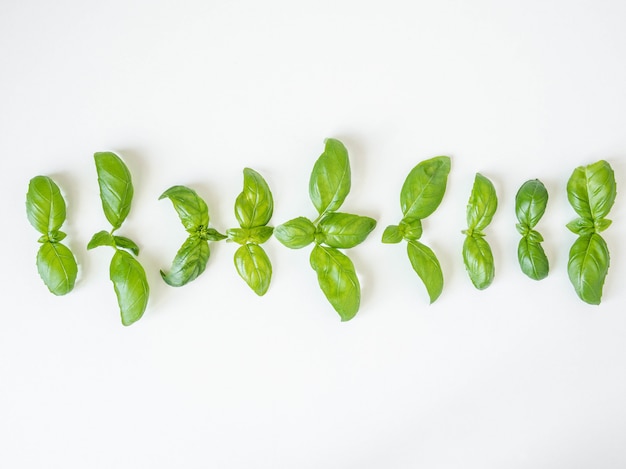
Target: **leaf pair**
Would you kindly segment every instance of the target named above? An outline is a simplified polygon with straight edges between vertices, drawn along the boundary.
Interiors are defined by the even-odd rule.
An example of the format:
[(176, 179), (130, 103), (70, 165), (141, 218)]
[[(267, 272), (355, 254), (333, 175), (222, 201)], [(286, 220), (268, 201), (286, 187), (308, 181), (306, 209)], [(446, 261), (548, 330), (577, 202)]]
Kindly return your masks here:
[(390, 225), (385, 229), (382, 239), (382, 243), (400, 243), (403, 239), (407, 241), (407, 251), (409, 259), (413, 268), (424, 284), (428, 292), (431, 305), (440, 295), (443, 288), (443, 276), (440, 264), (435, 254), (429, 247), (418, 241), (422, 234), (422, 225), (421, 220), (431, 215), (438, 207), (443, 199), (451, 166), (450, 158), (446, 156), (439, 156), (421, 162), (412, 169), (405, 180), (401, 190), (400, 200), (403, 217), (398, 225)]
[(611, 221), (606, 218), (616, 199), (616, 184), (614, 172), (609, 163), (603, 160), (592, 164), (576, 168), (567, 183), (567, 195), (570, 203), (579, 217), (567, 224), (568, 229), (579, 236), (570, 249), (568, 265), (568, 274), (576, 292), (581, 299), (587, 303), (596, 305), (600, 304), (604, 282), (607, 275), (610, 263), (610, 257), (608, 247), (605, 240), (598, 234), (610, 226)]
[(549, 270), (549, 262), (541, 244), (543, 237), (534, 228), (542, 217), (546, 209), (548, 198), (548, 193), (543, 183), (537, 179), (527, 181), (521, 186), (516, 195), (515, 202), (516, 217), (519, 223), (515, 226), (522, 236), (518, 245), (518, 259), (522, 272), (532, 279), (540, 280), (548, 276)]
[(465, 267), (474, 286), (480, 290), (487, 288), (492, 282), (495, 275), (495, 269), (493, 255), (490, 246), (486, 240), (483, 231), (490, 223), (497, 208), (497, 197), (495, 189), (491, 181), (481, 174), (477, 172), (466, 211), (468, 229), (462, 231), (466, 236), (464, 241), (462, 253)]
[(101, 246), (112, 246), (115, 251), (110, 264), (109, 274), (115, 290), (123, 325), (127, 326), (139, 320), (144, 314), (149, 296), (149, 287), (144, 269), (135, 256), (139, 255), (139, 248), (135, 242), (126, 237), (114, 235), (115, 230), (119, 229), (129, 214), (134, 191), (130, 172), (123, 161), (116, 154), (109, 152), (97, 152), (94, 156), (103, 211), (112, 228), (111, 232), (101, 231), (93, 235), (86, 249), (91, 249)]
[(304, 217), (295, 218), (275, 228), (274, 235), (284, 245), (293, 249), (299, 249), (314, 243), (310, 256), (310, 265), (317, 275), (319, 287), (343, 321), (351, 320), (358, 311), (360, 303), (360, 284), (353, 264), (349, 257), (339, 250), (351, 248), (363, 242), (376, 225), (376, 221), (372, 218), (336, 211), (341, 207), (351, 188), (351, 173), (347, 149), (338, 139), (326, 139), (325, 149), (314, 165), (309, 182), (309, 196), (318, 213), (316, 220), (312, 221)]
[(61, 241), (67, 236), (60, 229), (66, 218), (66, 205), (58, 186), (49, 176), (36, 176), (30, 180), (26, 200), (27, 217), (32, 226), (42, 235), (38, 240), (41, 245), (37, 254), (37, 268), (40, 276), (50, 292), (56, 295), (65, 295), (73, 289), (77, 275), (77, 264), (73, 253)]

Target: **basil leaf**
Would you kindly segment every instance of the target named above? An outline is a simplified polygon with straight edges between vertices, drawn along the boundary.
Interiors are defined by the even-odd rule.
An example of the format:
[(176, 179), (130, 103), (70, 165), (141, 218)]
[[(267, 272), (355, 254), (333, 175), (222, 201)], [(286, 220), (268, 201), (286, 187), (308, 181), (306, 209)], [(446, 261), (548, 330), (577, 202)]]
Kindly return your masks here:
[(516, 195), (515, 204), (516, 216), (520, 223), (530, 228), (534, 228), (545, 212), (548, 199), (548, 193), (543, 183), (537, 179), (527, 181), (521, 186)]
[(335, 248), (315, 245), (310, 256), (310, 265), (317, 274), (318, 282), (321, 289), (329, 302), (340, 316), (342, 321), (347, 321), (353, 318), (358, 311), (360, 303), (360, 285), (352, 261), (345, 255)]
[(255, 244), (249, 243), (238, 248), (234, 256), (234, 261), (237, 271), (241, 277), (257, 295), (262, 296), (267, 292), (271, 281), (272, 269), (271, 263), (263, 248)]
[(226, 230), (226, 234), (229, 240), (242, 245), (247, 243), (250, 235), (249, 229), (241, 228), (232, 228)]
[(30, 223), (37, 231), (45, 235), (49, 235), (59, 230), (66, 218), (66, 205), (59, 188), (53, 180), (46, 176), (36, 176), (30, 180), (26, 200), (26, 204), (27, 216)]
[(208, 226), (209, 218), (208, 206), (202, 198), (198, 196), (194, 190), (184, 186), (177, 185), (169, 188), (159, 197), (159, 200), (167, 198), (172, 202), (174, 208), (178, 214), (181, 222), (187, 232), (192, 233)]
[(350, 190), (351, 184), (351, 174), (347, 150), (339, 140), (328, 138), (325, 143), (325, 150), (315, 163), (311, 175), (309, 183), (309, 195), (312, 202), (320, 215), (337, 210), (343, 203)]
[(235, 215), (239, 223), (242, 228), (250, 228), (265, 225), (270, 221), (273, 211), (273, 197), (268, 185), (262, 176), (257, 172), (249, 168), (244, 168), (244, 179), (243, 190), (236, 199), (235, 208)]
[(98, 181), (100, 192), (100, 196), (105, 216), (114, 229), (118, 229), (126, 218), (130, 210), (134, 190), (132, 184), (131, 175), (128, 169), (124, 163), (116, 154), (109, 152), (97, 152), (94, 156), (98, 177)]
[(37, 268), (40, 276), (51, 293), (58, 296), (66, 294), (72, 290), (75, 284), (77, 273), (77, 263), (71, 251), (64, 245), (60, 243), (46, 242), (41, 245), (37, 254)]
[(249, 239), (248, 237), (249, 242), (257, 244), (262, 244), (268, 240), (273, 234), (274, 228), (269, 226), (257, 226), (249, 229)]
[(210, 241), (219, 241), (227, 238), (227, 236), (220, 233), (215, 230), (216, 229), (211, 228), (205, 229), (204, 228), (194, 234), (196, 234), (202, 239)]
[(573, 220), (566, 225), (567, 228), (574, 233), (580, 235), (591, 234), (595, 229), (593, 221), (589, 219), (579, 218)]
[(549, 263), (547, 257), (543, 248), (539, 242), (531, 238), (531, 236), (525, 236), (520, 239), (518, 246), (518, 260), (522, 272), (530, 278), (536, 280), (540, 280), (547, 277), (549, 270)]
[(204, 272), (210, 255), (209, 243), (197, 236), (189, 236), (178, 251), (174, 259), (169, 273), (166, 273), (161, 270), (160, 272), (163, 279), (168, 285), (176, 287), (183, 286), (196, 278)]
[(448, 175), (451, 167), (450, 158), (446, 156), (438, 156), (421, 162), (414, 167), (407, 177), (402, 187), (400, 197), (402, 210), (404, 217), (423, 219), (432, 214), (440, 204), (443, 198), (446, 188)]
[(400, 230), (398, 225), (390, 225), (385, 228), (382, 237), (382, 242), (388, 244), (395, 244), (401, 242), (403, 238)]
[(421, 220), (417, 218), (405, 218), (400, 222), (399, 228), (400, 232), (405, 240), (410, 241), (417, 240), (421, 238), (423, 231)]
[(614, 172), (609, 163), (603, 160), (586, 166), (582, 166), (575, 169), (567, 183), (567, 190), (568, 200), (578, 215), (583, 218), (595, 221), (606, 217), (614, 203), (616, 195), (616, 186)]
[(469, 231), (476, 231), (480, 232), (489, 225), (497, 208), (497, 198), (495, 189), (491, 181), (479, 173), (477, 173), (474, 182), (467, 209), (467, 220)]
[(576, 240), (570, 249), (568, 267), (568, 274), (576, 292), (581, 299), (589, 304), (598, 305), (601, 301), (603, 285), (608, 272), (610, 261), (610, 257), (608, 247), (605, 241), (600, 235), (594, 233), (581, 236)]
[(135, 242), (128, 238), (121, 236), (112, 236), (116, 247), (126, 249), (133, 253), (135, 256), (139, 256), (139, 247)]
[(113, 236), (108, 232), (103, 230), (93, 235), (87, 246), (87, 249), (90, 250), (97, 247), (104, 246), (110, 246), (115, 247), (115, 241)]
[(274, 230), (274, 236), (285, 246), (292, 249), (300, 249), (314, 242), (316, 227), (310, 220), (304, 217), (298, 217), (278, 226)]
[(377, 222), (373, 219), (368, 217), (345, 213), (333, 212), (324, 216), (320, 221), (318, 225), (318, 231), (323, 234), (324, 243), (331, 247), (340, 248), (351, 248), (363, 242), (375, 227)]
[(495, 273), (493, 254), (489, 245), (483, 237), (479, 236), (466, 236), (463, 246), (463, 258), (465, 267), (473, 284), (477, 289), (482, 290), (486, 288), (492, 283)]
[(128, 326), (135, 322), (141, 318), (146, 308), (149, 296), (149, 287), (143, 267), (132, 255), (125, 251), (120, 250), (116, 250), (112, 258), (110, 265), (110, 278), (113, 284), (120, 310), (122, 324)]
[(407, 251), (409, 259), (413, 268), (424, 284), (428, 292), (431, 305), (440, 295), (443, 288), (443, 274), (438, 259), (431, 249), (418, 241), (409, 241), (407, 244)]

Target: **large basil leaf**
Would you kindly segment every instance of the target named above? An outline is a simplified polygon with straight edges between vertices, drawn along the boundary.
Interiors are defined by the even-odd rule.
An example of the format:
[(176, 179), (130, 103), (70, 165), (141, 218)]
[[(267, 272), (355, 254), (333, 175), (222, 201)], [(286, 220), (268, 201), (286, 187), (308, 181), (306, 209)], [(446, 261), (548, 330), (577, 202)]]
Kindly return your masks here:
[(474, 182), (467, 208), (467, 220), (469, 231), (476, 231), (480, 232), (488, 226), (497, 208), (497, 198), (495, 189), (491, 181), (487, 178), (479, 173), (477, 173)]
[(544, 250), (540, 243), (533, 240), (531, 236), (525, 236), (520, 239), (518, 246), (518, 259), (521, 270), (525, 274), (530, 278), (536, 280), (540, 280), (546, 278), (549, 272), (549, 263)]
[(27, 217), (32, 226), (39, 232), (46, 235), (51, 234), (59, 230), (66, 218), (66, 205), (59, 188), (55, 182), (50, 178), (46, 176), (36, 176), (30, 180), (26, 200)]
[(77, 263), (71, 251), (64, 245), (60, 243), (45, 242), (40, 247), (37, 256), (37, 268), (40, 276), (48, 288), (50, 292), (56, 295), (64, 295), (71, 291), (74, 287), (77, 275)]
[(310, 220), (304, 217), (298, 217), (274, 228), (274, 236), (284, 245), (289, 248), (294, 249), (302, 248), (312, 243), (315, 239), (315, 235), (316, 227)]
[(534, 228), (545, 212), (548, 200), (548, 193), (543, 183), (537, 179), (525, 181), (518, 191), (515, 198), (515, 205), (516, 215), (519, 222), (529, 228)]
[(473, 284), (477, 289), (482, 290), (486, 288), (492, 283), (495, 273), (493, 254), (489, 245), (483, 237), (479, 236), (466, 236), (463, 247), (463, 258), (465, 267)]
[(431, 305), (440, 295), (443, 288), (443, 276), (440, 264), (434, 252), (428, 247), (418, 241), (409, 241), (407, 244), (407, 253), (413, 268), (424, 284), (428, 292)]
[(568, 274), (576, 292), (581, 299), (587, 303), (595, 305), (600, 304), (602, 295), (603, 285), (608, 272), (610, 261), (609, 251), (606, 242), (600, 235), (594, 233), (581, 236), (576, 240), (570, 249), (568, 267)]
[(208, 226), (209, 220), (209, 214), (208, 207), (204, 200), (198, 196), (194, 190), (184, 186), (177, 185), (169, 188), (159, 197), (159, 200), (166, 198), (170, 199), (186, 231), (190, 233), (194, 233), (200, 229)]
[(328, 212), (337, 210), (343, 203), (350, 190), (351, 184), (351, 174), (349, 160), (347, 151), (344, 145), (338, 140), (329, 138), (325, 143), (325, 150), (316, 162), (312, 171), (309, 183), (309, 191), (310, 199), (320, 215)]
[(244, 168), (244, 179), (243, 190), (236, 199), (235, 206), (235, 215), (239, 223), (242, 228), (250, 228), (265, 225), (270, 221), (273, 211), (273, 197), (268, 185), (262, 176), (257, 172), (249, 168)]
[(271, 263), (263, 248), (256, 244), (249, 243), (238, 248), (234, 256), (234, 263), (239, 274), (256, 294), (260, 296), (264, 295), (267, 291), (271, 282), (272, 268)]
[(358, 311), (360, 303), (360, 285), (352, 261), (344, 254), (334, 248), (315, 245), (310, 256), (310, 265), (317, 274), (318, 282), (325, 296), (340, 316), (342, 321), (347, 321), (353, 318)]
[(116, 250), (110, 264), (110, 278), (114, 286), (120, 311), (122, 323), (126, 326), (130, 325), (141, 318), (146, 308), (149, 296), (149, 287), (144, 269), (141, 265), (132, 255), (125, 251), (120, 250)]
[(128, 169), (124, 163), (116, 154), (109, 152), (97, 152), (94, 156), (98, 177), (98, 181), (100, 192), (100, 196), (105, 216), (114, 229), (118, 229), (126, 218), (130, 210), (134, 190), (132, 184), (131, 175)]
[(614, 203), (616, 195), (616, 186), (614, 172), (609, 163), (601, 159), (600, 161), (586, 166), (582, 166), (575, 169), (567, 183), (567, 193), (569, 202), (580, 217), (595, 221), (599, 220), (607, 216)]
[(446, 156), (439, 156), (421, 162), (414, 167), (407, 177), (402, 187), (400, 197), (402, 210), (404, 217), (423, 219), (432, 214), (440, 204), (445, 193), (448, 175), (451, 167), (450, 158)]
[(178, 251), (174, 259), (169, 273), (160, 271), (162, 278), (168, 285), (177, 287), (185, 285), (196, 278), (204, 272), (210, 255), (209, 243), (197, 236), (189, 236)]
[(337, 248), (351, 248), (363, 242), (375, 227), (377, 222), (373, 219), (368, 217), (345, 213), (333, 212), (324, 216), (320, 221), (318, 225), (318, 232), (323, 233), (323, 242), (329, 246)]

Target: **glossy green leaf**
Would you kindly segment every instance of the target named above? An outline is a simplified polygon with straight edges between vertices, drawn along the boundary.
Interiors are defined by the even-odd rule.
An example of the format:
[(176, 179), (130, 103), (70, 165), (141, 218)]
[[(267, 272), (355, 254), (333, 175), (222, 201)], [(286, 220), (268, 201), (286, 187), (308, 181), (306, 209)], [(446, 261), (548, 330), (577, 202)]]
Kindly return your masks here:
[(108, 232), (103, 230), (93, 235), (87, 246), (87, 249), (90, 250), (97, 247), (104, 246), (110, 246), (115, 247), (115, 241), (113, 236)]
[(135, 242), (130, 239), (126, 237), (120, 236), (113, 236), (113, 241), (114, 239), (115, 245), (119, 248), (126, 249), (133, 253), (136, 256), (138, 256), (140, 251), (138, 246)]
[(443, 276), (440, 264), (434, 252), (428, 247), (418, 241), (409, 241), (407, 244), (407, 253), (413, 268), (424, 284), (428, 292), (431, 305), (439, 297), (443, 289)]
[(373, 219), (368, 217), (345, 213), (333, 212), (324, 216), (320, 221), (318, 225), (318, 231), (323, 234), (324, 243), (331, 247), (340, 248), (351, 248), (363, 242), (375, 227), (377, 222)]
[(616, 195), (616, 185), (614, 172), (609, 163), (603, 160), (597, 162), (589, 165), (576, 168), (573, 172), (567, 184), (567, 193), (569, 202), (580, 217), (591, 220), (598, 220), (607, 216), (614, 203)]
[(402, 187), (400, 197), (402, 210), (404, 217), (423, 219), (427, 217), (433, 213), (441, 203), (446, 189), (447, 181), (451, 166), (450, 158), (446, 156), (439, 156), (421, 162), (414, 167), (407, 177)]
[(398, 225), (390, 225), (385, 228), (382, 237), (382, 242), (388, 244), (395, 244), (401, 242), (403, 238), (400, 230)]
[(66, 205), (59, 188), (55, 182), (49, 177), (45, 176), (36, 176), (30, 180), (26, 200), (26, 205), (27, 217), (32, 226), (39, 232), (45, 235), (50, 235), (60, 229), (66, 217)]
[(235, 215), (239, 223), (242, 228), (250, 228), (265, 225), (270, 221), (273, 211), (273, 199), (272, 194), (268, 185), (262, 176), (257, 172), (249, 168), (244, 168), (244, 179), (243, 190), (236, 199), (235, 208)]
[(199, 231), (195, 233), (199, 238), (209, 241), (219, 241), (227, 238), (227, 236), (218, 232), (214, 228), (210, 228), (204, 229), (204, 228)]
[(298, 217), (274, 228), (274, 236), (285, 246), (293, 249), (297, 249), (305, 247), (314, 242), (316, 227), (310, 220), (304, 217)]
[(527, 181), (521, 186), (516, 195), (515, 204), (516, 216), (520, 223), (531, 229), (535, 227), (545, 212), (548, 200), (548, 193), (543, 183), (537, 179)]
[(490, 247), (486, 240), (480, 236), (466, 236), (463, 246), (463, 258), (465, 267), (473, 284), (477, 289), (482, 290), (491, 285), (495, 275), (495, 271), (493, 255)]
[(120, 250), (116, 250), (110, 264), (110, 278), (113, 284), (120, 310), (122, 324), (126, 326), (130, 325), (141, 318), (146, 308), (149, 296), (149, 287), (144, 269), (141, 265), (132, 255), (125, 251)]
[(477, 173), (474, 182), (467, 208), (467, 220), (469, 231), (476, 231), (480, 232), (488, 226), (497, 208), (497, 198), (495, 189), (491, 181), (479, 173)]
[(567, 228), (574, 233), (580, 235), (590, 234), (595, 231), (595, 227), (593, 221), (589, 219), (579, 218), (573, 220), (566, 225)]
[(169, 273), (165, 273), (164, 271), (160, 271), (162, 278), (168, 285), (177, 287), (185, 285), (196, 278), (203, 273), (205, 269), (210, 256), (210, 251), (208, 242), (197, 236), (189, 236), (178, 251), (172, 263)]
[(255, 293), (260, 296), (264, 295), (267, 291), (270, 284), (272, 272), (272, 265), (264, 249), (256, 244), (249, 243), (238, 248), (234, 256), (234, 261), (237, 271)]
[(310, 256), (310, 265), (316, 273), (320, 287), (327, 299), (340, 316), (342, 321), (347, 321), (353, 318), (358, 311), (360, 303), (360, 285), (352, 261), (345, 255), (335, 248), (315, 245)]
[(51, 293), (58, 295), (64, 295), (71, 291), (75, 284), (78, 269), (76, 261), (70, 249), (60, 243), (45, 242), (41, 245), (38, 251), (37, 258), (37, 268), (40, 276)]
[(232, 228), (226, 230), (226, 235), (229, 241), (231, 241), (241, 245), (245, 244), (248, 242), (250, 234), (250, 230), (245, 228)]
[(595, 305), (600, 304), (601, 300), (603, 287), (608, 271), (610, 263), (610, 259), (608, 247), (604, 239), (599, 235), (595, 233), (581, 236), (577, 239), (570, 249), (568, 267), (568, 274), (576, 292), (581, 299), (587, 303)]
[(347, 151), (344, 145), (338, 140), (329, 138), (325, 143), (325, 150), (316, 162), (312, 171), (309, 183), (309, 191), (310, 199), (320, 215), (332, 211), (336, 211), (343, 203), (350, 190), (351, 184), (351, 174), (349, 160)]
[(414, 241), (420, 239), (423, 233), (423, 229), (421, 221), (419, 218), (408, 218), (406, 217), (400, 222), (399, 227), (400, 232), (404, 240), (410, 241)]
[(100, 192), (100, 196), (104, 213), (107, 219), (112, 226), (114, 230), (119, 228), (129, 213), (134, 192), (130, 173), (124, 162), (116, 154), (109, 152), (100, 152), (94, 154)]
[(159, 197), (159, 200), (167, 198), (172, 202), (174, 208), (178, 214), (181, 222), (187, 232), (192, 233), (196, 232), (203, 228), (207, 228), (209, 221), (209, 213), (207, 204), (194, 190), (184, 186), (177, 185), (169, 188)]
[(270, 238), (275, 228), (266, 226), (257, 226), (253, 228), (236, 228), (228, 229), (226, 233), (229, 240), (243, 245), (247, 243), (262, 244)]
[(543, 248), (537, 240), (533, 240), (530, 236), (525, 236), (520, 239), (518, 246), (518, 260), (522, 272), (530, 278), (536, 280), (540, 280), (546, 278), (549, 272), (549, 263), (547, 257)]

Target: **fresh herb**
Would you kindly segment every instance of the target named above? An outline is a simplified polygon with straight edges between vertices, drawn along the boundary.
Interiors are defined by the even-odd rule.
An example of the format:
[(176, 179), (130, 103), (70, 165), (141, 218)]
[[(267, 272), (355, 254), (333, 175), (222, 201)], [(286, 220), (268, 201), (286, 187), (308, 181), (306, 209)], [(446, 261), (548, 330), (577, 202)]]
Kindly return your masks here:
[(534, 229), (537, 224), (544, 214), (548, 200), (548, 193), (543, 183), (537, 179), (525, 181), (517, 192), (515, 200), (515, 210), (518, 221), (516, 228), (522, 236), (518, 245), (518, 259), (522, 272), (532, 279), (537, 280), (545, 279), (549, 272), (549, 262), (542, 246), (543, 238), (541, 234)]
[(66, 218), (66, 205), (58, 186), (49, 176), (36, 176), (30, 180), (26, 200), (27, 217), (32, 226), (42, 235), (38, 240), (41, 245), (38, 251), (36, 261), (39, 274), (49, 291), (55, 295), (65, 295), (73, 289), (77, 275), (77, 264), (74, 256), (70, 249), (60, 242), (67, 236), (60, 229)]
[(314, 243), (310, 258), (310, 264), (317, 275), (319, 286), (343, 322), (352, 319), (358, 311), (360, 303), (360, 284), (353, 264), (349, 257), (339, 250), (353, 247), (364, 241), (377, 224), (372, 218), (337, 211), (342, 205), (350, 190), (351, 184), (351, 174), (348, 153), (344, 145), (337, 139), (326, 139), (325, 149), (314, 165), (309, 181), (309, 196), (318, 213), (314, 222), (302, 216), (275, 227), (274, 235), (285, 246), (295, 249), (302, 248)]
[(122, 160), (116, 154), (109, 152), (97, 152), (94, 156), (102, 205), (105, 216), (112, 227), (111, 231), (101, 231), (93, 235), (86, 248), (91, 249), (101, 246), (112, 246), (115, 251), (110, 264), (110, 279), (113, 283), (120, 311), (122, 324), (128, 326), (141, 318), (146, 308), (149, 296), (149, 287), (143, 267), (135, 257), (139, 254), (139, 249), (136, 243), (128, 238), (113, 234), (119, 229), (129, 213), (134, 192), (130, 172)]
[(440, 264), (435, 254), (429, 247), (418, 241), (422, 234), (422, 224), (421, 220), (431, 215), (438, 207), (443, 199), (451, 166), (450, 158), (446, 156), (439, 156), (421, 162), (412, 169), (405, 180), (401, 190), (400, 200), (403, 217), (398, 225), (391, 225), (386, 228), (382, 237), (382, 243), (400, 243), (403, 239), (407, 241), (407, 253), (412, 266), (424, 284), (428, 292), (431, 305), (440, 295), (443, 288), (443, 276)]
[(567, 195), (570, 203), (579, 217), (567, 224), (567, 228), (579, 236), (569, 251), (568, 274), (576, 292), (581, 299), (587, 303), (596, 305), (600, 304), (602, 295), (603, 285), (608, 272), (610, 261), (608, 246), (599, 233), (603, 231), (610, 226), (611, 220), (605, 218), (616, 200), (616, 184), (614, 172), (609, 163), (603, 160), (592, 164), (576, 168), (567, 183)]
[(163, 279), (170, 286), (182, 286), (193, 280), (204, 272), (210, 255), (209, 241), (218, 241), (226, 238), (226, 236), (209, 227), (209, 213), (207, 203), (193, 190), (184, 186), (177, 185), (169, 188), (160, 196), (159, 200), (166, 198), (170, 200), (179, 216), (180, 220), (189, 235), (178, 251), (174, 259), (169, 273), (159, 271)]
[(482, 290), (486, 288), (492, 283), (495, 273), (494, 261), (491, 247), (485, 239), (483, 231), (490, 223), (497, 208), (497, 198), (495, 189), (491, 181), (477, 172), (467, 207), (467, 219), (468, 229), (461, 231), (466, 235), (463, 246), (463, 258), (465, 267), (473, 284), (477, 289)]

